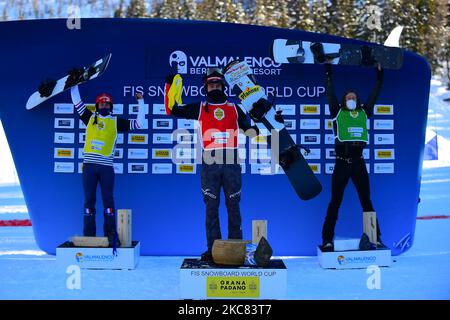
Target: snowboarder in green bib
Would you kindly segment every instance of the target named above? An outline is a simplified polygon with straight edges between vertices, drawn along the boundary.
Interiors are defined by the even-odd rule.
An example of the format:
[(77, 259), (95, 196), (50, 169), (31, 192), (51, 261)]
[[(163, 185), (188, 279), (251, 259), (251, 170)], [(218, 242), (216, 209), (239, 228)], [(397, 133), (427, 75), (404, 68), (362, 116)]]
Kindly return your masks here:
[[(369, 176), (363, 156), (363, 150), (368, 142), (368, 134), (367, 121), (373, 114), (373, 108), (382, 85), (383, 77), (383, 70), (379, 63), (376, 67), (377, 80), (372, 92), (366, 102), (362, 105), (357, 94), (353, 91), (348, 91), (344, 94), (340, 104), (336, 96), (333, 84), (332, 75), (332, 66), (329, 62), (325, 64), (326, 76), (326, 94), (331, 116), (333, 120), (333, 129), (335, 137), (335, 148), (336, 160), (332, 177), (332, 193), (322, 231), (322, 237), (323, 243), (321, 247), (322, 251), (327, 252), (334, 251), (334, 232), (339, 210), (347, 183), (351, 179), (355, 186), (364, 212), (375, 211), (371, 202)], [(380, 229), (377, 220), (378, 247), (385, 247), (380, 239)]]

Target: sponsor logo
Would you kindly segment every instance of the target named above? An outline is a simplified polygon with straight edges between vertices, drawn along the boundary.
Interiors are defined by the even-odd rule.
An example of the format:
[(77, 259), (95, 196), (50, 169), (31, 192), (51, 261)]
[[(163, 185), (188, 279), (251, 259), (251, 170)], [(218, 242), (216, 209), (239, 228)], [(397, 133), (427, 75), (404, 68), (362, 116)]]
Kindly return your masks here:
[(394, 120), (374, 120), (374, 129), (379, 130), (393, 130), (394, 128)]
[(320, 149), (310, 149), (310, 151), (308, 154), (305, 149), (301, 149), (301, 151), (305, 159), (320, 159), (321, 157), (321, 153)]
[(383, 145), (383, 144), (387, 145), (394, 144), (394, 134), (375, 134), (374, 137), (374, 141), (376, 145)]
[(246, 99), (253, 94), (260, 92), (261, 92), (261, 87), (259, 86), (253, 86), (255, 87), (248, 88), (243, 92), (239, 95), (240, 100), (244, 100)]
[(123, 149), (119, 148), (117, 149), (115, 149), (114, 152), (114, 158), (120, 159), (123, 158)]
[(318, 105), (305, 105), (301, 104), (300, 106), (301, 110), (301, 114), (304, 115), (319, 115), (320, 113), (320, 106)]
[(172, 121), (170, 120), (154, 120), (154, 127), (157, 128), (166, 128), (171, 129), (172, 127)]
[(54, 172), (57, 173), (74, 173), (74, 163), (56, 162), (54, 164)]
[(65, 128), (70, 129), (74, 128), (74, 119), (68, 119), (60, 118), (56, 118), (54, 127), (57, 128)]
[(232, 298), (260, 298), (260, 277), (232, 277), (228, 276), (224, 277), (216, 277), (208, 276), (206, 282), (207, 290), (207, 297)]
[(395, 172), (394, 169), (394, 163), (375, 163), (374, 166), (374, 173), (379, 174), (392, 174)]
[(172, 134), (156, 134), (154, 135), (153, 136), (153, 143), (156, 144), (171, 144), (172, 142)]
[(334, 149), (328, 149), (330, 148), (326, 149), (326, 159), (334, 159), (336, 158), (336, 154)]
[(337, 260), (340, 266), (342, 266), (350, 264), (362, 264), (375, 263), (377, 259), (376, 256), (364, 256), (346, 257), (342, 255), (341, 255), (337, 257)]
[(217, 107), (214, 111), (214, 118), (219, 121), (222, 121), (220, 120), (224, 119), (225, 114), (223, 110), (224, 109), (218, 108)]
[(166, 113), (166, 112), (164, 104), (153, 104), (153, 114), (156, 115), (165, 115)]
[(56, 155), (54, 155), (58, 158), (74, 158), (74, 150), (72, 149), (56, 149)]
[(300, 121), (300, 129), (320, 129), (320, 120), (318, 119), (304, 119)]
[(326, 169), (325, 167), (326, 174), (332, 174), (334, 170), (334, 164), (332, 163), (326, 163)]
[(129, 143), (138, 144), (143, 144), (147, 143), (147, 135), (143, 135), (131, 134), (129, 136)]
[(195, 165), (191, 164), (178, 164), (177, 167), (177, 173), (195, 173)]
[(58, 103), (54, 105), (54, 114), (73, 114), (74, 110), (74, 106), (71, 104), (62, 104)]
[(114, 255), (86, 255), (80, 252), (79, 252), (75, 254), (75, 258), (78, 263), (89, 262), (112, 262), (114, 259)]
[(320, 136), (319, 134), (315, 135), (306, 135), (302, 134), (301, 137), (302, 143), (305, 144), (319, 144), (320, 142)]
[(162, 158), (164, 159), (172, 157), (171, 156), (171, 150), (169, 149), (154, 149), (153, 152), (153, 158), (161, 159)]
[(143, 163), (129, 163), (128, 166), (128, 172), (131, 173), (147, 173), (147, 164)]
[(376, 160), (389, 159), (394, 159), (394, 149), (377, 149), (379, 150), (375, 150), (375, 158)]
[(295, 115), (296, 113), (295, 105), (279, 104), (278, 103), (275, 107), (276, 110), (279, 111), (281, 110), (282, 111), (282, 115)]
[(335, 140), (335, 138), (334, 134), (326, 134), (325, 137), (325, 144), (334, 144)]
[(147, 159), (148, 157), (148, 150), (146, 149), (129, 149), (128, 152), (128, 158), (131, 159)]
[(393, 105), (375, 105), (375, 110), (374, 114), (377, 115), (393, 115)]
[[(247, 57), (215, 56), (190, 56), (185, 51), (179, 50), (174, 50), (169, 56), (169, 64), (172, 68), (176, 69), (178, 74), (204, 74), (207, 67), (224, 67), (233, 61), (238, 60), (246, 61), (250, 68), (253, 68), (253, 74), (258, 75), (279, 75), (281, 70), (280, 68), (281, 64), (277, 64), (269, 57), (253, 57), (245, 56)], [(230, 68), (227, 73), (229, 76), (237, 72), (238, 74), (230, 79), (230, 82), (235, 82), (241, 78), (243, 72), (245, 73), (247, 69), (244, 63), (238, 63)], [(238, 83), (233, 83), (232, 86)]]
[(74, 139), (75, 139), (74, 133), (63, 133), (55, 132), (54, 141), (54, 143), (67, 143), (71, 144), (74, 143)]
[(187, 61), (188, 63), (187, 55), (182, 51), (178, 50), (171, 53), (169, 58), (169, 62), (170, 66), (175, 68), (177, 69), (177, 73), (182, 74), (187, 74)]
[(156, 163), (152, 164), (152, 173), (155, 174), (171, 174), (172, 172), (172, 164), (165, 164)]

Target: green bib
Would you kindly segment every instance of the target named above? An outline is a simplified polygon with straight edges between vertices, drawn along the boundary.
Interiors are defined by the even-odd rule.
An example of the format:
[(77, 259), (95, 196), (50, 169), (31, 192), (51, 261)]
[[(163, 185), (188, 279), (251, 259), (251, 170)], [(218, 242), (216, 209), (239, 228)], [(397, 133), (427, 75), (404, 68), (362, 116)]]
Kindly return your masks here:
[(97, 124), (93, 124), (95, 116), (92, 115), (86, 128), (86, 140), (84, 148), (84, 153), (92, 153), (104, 156), (112, 156), (113, 154), (117, 136), (117, 127), (116, 122), (117, 122), (115, 117), (107, 117), (103, 118), (97, 117)]
[(367, 143), (368, 141), (367, 116), (364, 110), (360, 109), (352, 111), (346, 110), (341, 109), (335, 119), (337, 127), (337, 137), (340, 142), (351, 141), (362, 141)]

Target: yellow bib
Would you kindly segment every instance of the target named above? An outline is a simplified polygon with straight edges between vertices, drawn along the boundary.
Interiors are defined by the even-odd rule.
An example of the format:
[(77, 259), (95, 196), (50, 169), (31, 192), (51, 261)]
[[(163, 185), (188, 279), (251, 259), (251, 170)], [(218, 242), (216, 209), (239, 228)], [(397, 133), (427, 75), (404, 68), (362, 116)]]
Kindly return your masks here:
[(95, 117), (93, 114), (90, 119), (88, 124), (86, 128), (86, 140), (84, 148), (84, 153), (92, 153), (109, 157), (109, 156), (113, 156), (117, 135), (117, 117), (108, 117), (102, 118), (98, 116), (97, 119), (97, 124), (94, 124)]

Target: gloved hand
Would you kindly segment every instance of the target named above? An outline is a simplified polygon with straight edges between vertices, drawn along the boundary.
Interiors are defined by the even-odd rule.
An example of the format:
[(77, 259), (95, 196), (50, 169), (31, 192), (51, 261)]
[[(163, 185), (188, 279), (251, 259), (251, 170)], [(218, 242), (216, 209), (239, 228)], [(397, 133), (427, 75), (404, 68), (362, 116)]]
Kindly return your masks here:
[(166, 115), (170, 115), (173, 108), (175, 104), (180, 105), (182, 104), (182, 97), (181, 99), (182, 91), (182, 77), (178, 74), (174, 75), (170, 75), (166, 77), (165, 92), (165, 99)]
[(282, 115), (282, 110), (278, 110), (277, 112), (276, 110), (275, 120), (280, 123), (283, 123), (284, 125), (284, 119)]

